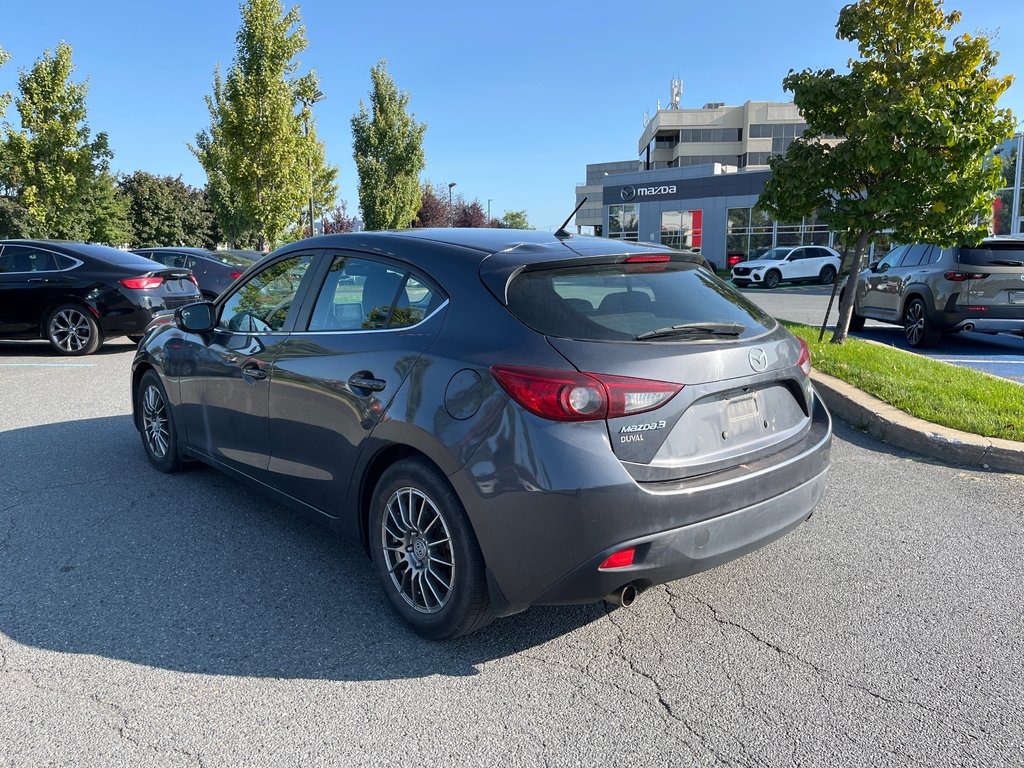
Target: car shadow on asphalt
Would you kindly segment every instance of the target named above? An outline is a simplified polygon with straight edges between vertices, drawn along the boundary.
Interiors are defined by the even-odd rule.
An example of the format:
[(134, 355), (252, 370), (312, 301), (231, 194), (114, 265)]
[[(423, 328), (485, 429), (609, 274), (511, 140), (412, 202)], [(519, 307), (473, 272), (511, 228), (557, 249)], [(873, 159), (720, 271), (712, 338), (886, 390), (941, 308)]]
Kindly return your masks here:
[(117, 337), (104, 342), (100, 349), (90, 355), (84, 356), (64, 355), (57, 352), (46, 340), (30, 340), (18, 341), (6, 340), (0, 341), (0, 358), (11, 358), (36, 357), (52, 359), (53, 362), (79, 363), (88, 363), (91, 357), (117, 354), (136, 349), (138, 345), (125, 337)]
[(541, 607), (497, 621), (477, 634), (448, 643), (427, 642), (409, 631), (393, 613), (363, 551), (277, 503), (214, 470), (200, 467), (174, 475), (163, 475), (149, 467), (129, 416), (118, 416), (44, 425), (0, 432), (0, 631), (20, 644), (63, 653), (87, 654), (170, 670), (213, 675), (342, 680), (373, 680), (475, 675), (479, 665), (534, 647), (607, 616), (604, 605)]

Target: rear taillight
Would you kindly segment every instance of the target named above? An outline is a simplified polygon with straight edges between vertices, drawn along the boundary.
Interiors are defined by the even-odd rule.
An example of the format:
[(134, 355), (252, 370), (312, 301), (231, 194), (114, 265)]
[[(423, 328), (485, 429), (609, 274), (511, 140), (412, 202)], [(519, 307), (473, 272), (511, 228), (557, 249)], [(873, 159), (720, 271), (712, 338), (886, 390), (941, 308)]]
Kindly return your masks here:
[(188, 278), (194, 285), (198, 287), (198, 282), (194, 274), (190, 272)]
[(232, 280), (235, 280), (239, 278), (243, 273), (240, 271), (232, 271), (228, 274)]
[(498, 382), (517, 403), (538, 416), (559, 421), (577, 421), (600, 420), (642, 413), (659, 407), (667, 402), (684, 387), (680, 384), (608, 375), (518, 366), (494, 365), (490, 370)]
[(800, 352), (797, 363), (804, 375), (809, 377), (811, 370), (811, 354), (808, 345), (804, 339), (797, 337), (800, 347)]
[(128, 278), (119, 280), (119, 284), (127, 288), (137, 290), (146, 289), (150, 289), (158, 287), (163, 283), (163, 278), (156, 276), (146, 276), (142, 277)]
[(731, 268), (742, 261), (744, 257), (737, 254), (727, 256), (726, 260), (726, 264), (727, 268)]
[(983, 273), (951, 272), (947, 272), (943, 274), (945, 279), (955, 282), (961, 282), (969, 280), (978, 280), (986, 278), (989, 274)]

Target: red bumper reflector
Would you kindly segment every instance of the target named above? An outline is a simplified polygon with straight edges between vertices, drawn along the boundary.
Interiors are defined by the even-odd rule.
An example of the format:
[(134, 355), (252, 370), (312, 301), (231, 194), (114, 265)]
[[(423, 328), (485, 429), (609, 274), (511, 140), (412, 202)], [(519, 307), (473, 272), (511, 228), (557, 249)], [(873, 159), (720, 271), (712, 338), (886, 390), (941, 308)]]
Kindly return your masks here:
[(634, 561), (635, 547), (629, 547), (613, 554), (606, 559), (599, 567), (600, 570), (626, 567), (632, 565)]
[(229, 273), (230, 278), (233, 280), (237, 279), (242, 275), (242, 271), (233, 271)]

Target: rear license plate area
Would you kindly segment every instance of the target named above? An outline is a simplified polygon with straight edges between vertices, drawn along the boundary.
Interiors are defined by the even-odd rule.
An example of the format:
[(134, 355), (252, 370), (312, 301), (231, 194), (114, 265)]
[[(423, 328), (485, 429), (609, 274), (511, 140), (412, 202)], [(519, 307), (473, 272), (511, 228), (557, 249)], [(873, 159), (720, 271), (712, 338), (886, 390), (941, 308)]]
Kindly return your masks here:
[(1024, 304), (1024, 291), (1009, 291), (1009, 304)]

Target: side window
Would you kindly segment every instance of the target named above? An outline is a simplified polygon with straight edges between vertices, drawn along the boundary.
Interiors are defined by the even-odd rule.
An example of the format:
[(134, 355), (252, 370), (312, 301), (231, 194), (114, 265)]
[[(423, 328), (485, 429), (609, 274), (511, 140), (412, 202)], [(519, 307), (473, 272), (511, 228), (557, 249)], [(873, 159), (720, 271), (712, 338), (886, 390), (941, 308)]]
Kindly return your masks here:
[(311, 256), (296, 256), (273, 264), (253, 275), (232, 294), (222, 307), (217, 327), (224, 330), (246, 333), (263, 333), (279, 331), (283, 328), (302, 280), (312, 261)]
[(58, 270), (65, 270), (73, 268), (76, 264), (75, 260), (66, 256), (58, 254), (54, 254)]
[(928, 263), (930, 254), (931, 246), (925, 245), (913, 245), (908, 249), (900, 262), (899, 266), (904, 267), (911, 267)]
[(23, 273), (53, 271), (57, 270), (57, 262), (54, 253), (28, 246), (12, 245), (6, 245), (0, 258), (0, 272)]
[(424, 282), (400, 267), (360, 258), (345, 256), (335, 256), (317, 299), (309, 325), (310, 331), (349, 331), (407, 327), (418, 323), (439, 305), (441, 300), (439, 294)]
[(183, 268), (194, 269), (198, 260), (194, 257), (189, 255), (185, 255), (182, 260), (182, 264)]
[(901, 259), (909, 248), (909, 246), (900, 246), (889, 252), (879, 263), (877, 271), (884, 271), (893, 267), (900, 262)]

